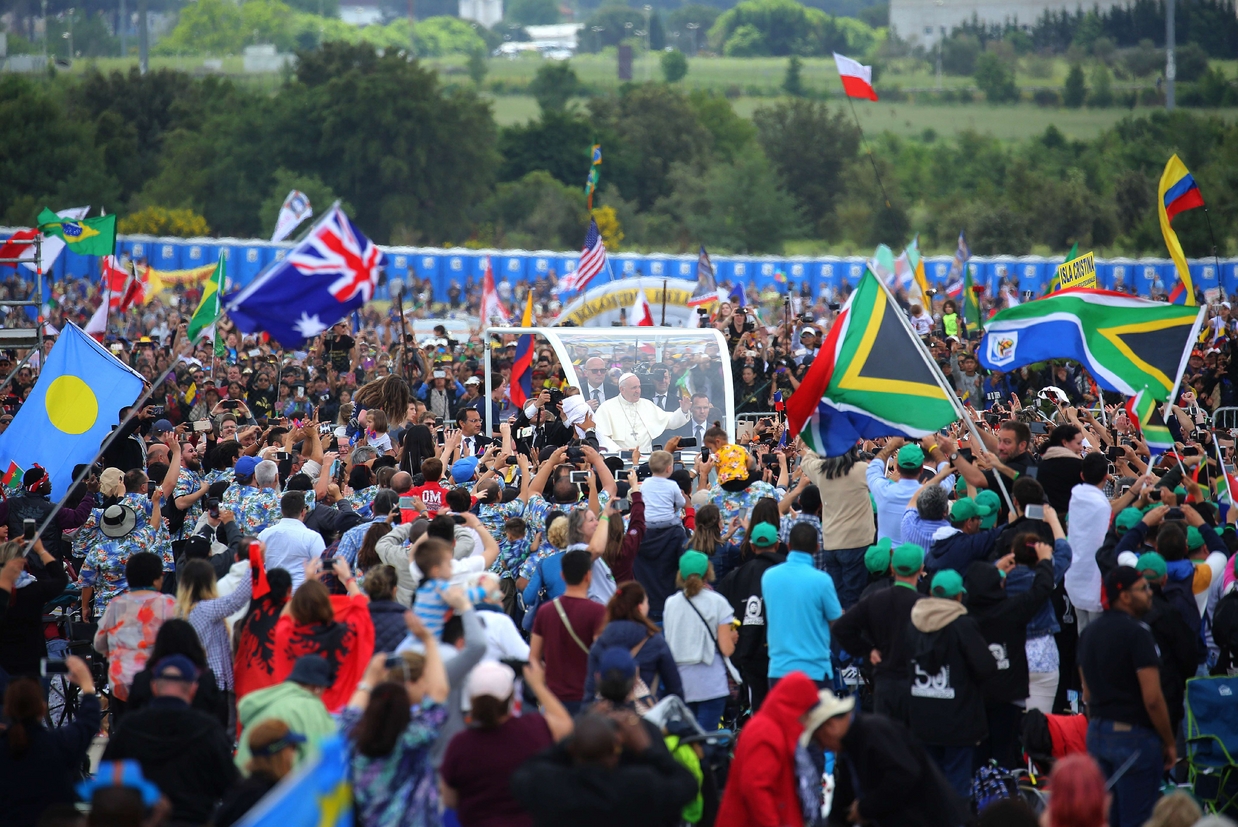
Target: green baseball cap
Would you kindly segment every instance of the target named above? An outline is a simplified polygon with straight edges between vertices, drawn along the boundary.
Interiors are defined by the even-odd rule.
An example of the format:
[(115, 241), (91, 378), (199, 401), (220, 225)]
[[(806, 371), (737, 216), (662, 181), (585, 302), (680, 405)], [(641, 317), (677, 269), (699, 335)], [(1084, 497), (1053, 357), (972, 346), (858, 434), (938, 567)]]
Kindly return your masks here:
[(911, 543), (903, 543), (894, 550), (892, 558), (892, 564), (896, 573), (902, 576), (910, 576), (919, 572), (923, 565), (925, 550), (917, 544)]
[(992, 510), (989, 516), (983, 518), (981, 522), (981, 529), (988, 529), (993, 528), (996, 523), (1001, 506), (1001, 498), (996, 492), (986, 489), (981, 489), (973, 500), (979, 505), (988, 507)]
[(924, 462), (924, 453), (922, 449), (918, 444), (912, 443), (902, 446), (897, 453), (897, 465), (901, 468), (913, 469), (922, 467)]
[(960, 523), (973, 518), (986, 517), (993, 511), (989, 506), (981, 505), (971, 498), (965, 497), (955, 501), (951, 509), (950, 518), (952, 522)]
[(1186, 539), (1188, 550), (1193, 551), (1204, 545), (1204, 538), (1198, 528), (1194, 526), (1188, 526), (1186, 532)]
[(955, 493), (960, 496), (965, 495), (967, 490), (967, 481), (961, 474), (956, 478), (955, 487)]
[(938, 571), (933, 577), (931, 583), (931, 592), (934, 597), (953, 598), (961, 594), (966, 594), (962, 577), (957, 571), (950, 569)]
[(679, 563), (679, 571), (682, 576), (686, 578), (694, 574), (704, 578), (709, 568), (709, 558), (704, 554), (698, 551), (693, 550), (685, 552), (680, 558)]
[(775, 546), (779, 540), (777, 528), (770, 524), (762, 522), (757, 524), (750, 529), (749, 537), (751, 545), (764, 548)]
[(1114, 521), (1115, 527), (1120, 534), (1124, 534), (1132, 529), (1137, 524), (1142, 520), (1143, 513), (1140, 509), (1133, 507), (1128, 507), (1119, 512)]
[(874, 545), (868, 547), (865, 554), (864, 560), (866, 568), (871, 574), (884, 574), (888, 572), (891, 564), (891, 550), (892, 542), (889, 537), (881, 539)]
[(1166, 562), (1160, 554), (1155, 552), (1148, 552), (1143, 554), (1139, 557), (1135, 567), (1148, 581), (1158, 580), (1166, 576), (1167, 572), (1167, 567)]

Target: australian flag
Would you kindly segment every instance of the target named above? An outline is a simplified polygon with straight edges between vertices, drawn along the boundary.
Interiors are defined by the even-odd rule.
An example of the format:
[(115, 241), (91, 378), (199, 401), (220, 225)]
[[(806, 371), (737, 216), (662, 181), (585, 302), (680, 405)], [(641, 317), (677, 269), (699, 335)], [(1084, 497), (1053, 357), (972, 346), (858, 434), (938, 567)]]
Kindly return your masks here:
[(290, 348), (300, 347), (373, 298), (383, 261), (383, 252), (359, 231), (347, 216), (336, 205), (283, 260), (275, 263), (246, 288), (225, 298), (227, 313), (236, 326), (246, 333), (264, 331), (283, 346)]

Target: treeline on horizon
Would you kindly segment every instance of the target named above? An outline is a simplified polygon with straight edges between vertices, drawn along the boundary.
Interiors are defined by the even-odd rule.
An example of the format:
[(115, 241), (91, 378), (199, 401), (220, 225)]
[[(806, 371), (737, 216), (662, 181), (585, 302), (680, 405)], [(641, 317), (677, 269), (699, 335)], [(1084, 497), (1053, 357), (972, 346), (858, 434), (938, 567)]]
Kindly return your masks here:
[[(9, 226), (28, 226), (40, 208), (88, 204), (119, 214), (128, 231), (177, 232), (175, 228), (142, 224), (178, 209), (176, 226), (218, 235), (258, 237), (270, 232), (284, 194), (297, 187), (320, 206), (341, 198), (364, 231), (381, 243), (579, 249), (587, 220), (583, 185), (592, 144), (603, 145), (602, 185), (594, 206), (606, 208), (611, 248), (690, 252), (702, 243), (721, 253), (779, 253), (791, 240), (862, 249), (878, 243), (903, 244), (917, 231), (925, 250), (949, 252), (962, 229), (979, 255), (1064, 251), (1073, 243), (1111, 255), (1164, 254), (1155, 208), (1157, 181), (1167, 157), (1177, 151), (1197, 179), (1209, 210), (1220, 256), (1238, 247), (1238, 127), (1215, 116), (1180, 110), (1128, 117), (1090, 141), (1070, 140), (1055, 128), (1013, 143), (966, 131), (955, 138), (868, 136), (891, 206), (886, 207), (850, 114), (840, 105), (799, 98), (772, 100), (744, 120), (723, 96), (656, 83), (633, 84), (571, 104), (576, 82), (570, 63), (546, 63), (535, 85), (542, 112), (527, 123), (501, 128), (472, 84), (446, 85), (421, 63), (367, 44), (334, 43), (299, 54), (299, 63), (274, 95), (212, 76), (199, 78), (171, 71), (39, 79), (0, 75), (0, 217)], [(1212, 245), (1203, 210), (1180, 215), (1175, 224), (1189, 257), (1209, 256)]]

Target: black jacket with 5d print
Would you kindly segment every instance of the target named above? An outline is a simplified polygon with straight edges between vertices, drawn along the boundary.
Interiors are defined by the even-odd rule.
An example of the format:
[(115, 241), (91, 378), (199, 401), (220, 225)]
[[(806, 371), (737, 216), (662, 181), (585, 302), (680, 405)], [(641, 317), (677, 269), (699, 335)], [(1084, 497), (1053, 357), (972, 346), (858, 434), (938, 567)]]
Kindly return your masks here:
[(929, 596), (915, 603), (907, 630), (911, 682), (909, 710), (913, 733), (925, 744), (939, 746), (975, 746), (987, 736), (988, 730), (982, 684), (997, 672), (996, 663), (975, 620), (967, 615), (968, 611), (959, 601)]

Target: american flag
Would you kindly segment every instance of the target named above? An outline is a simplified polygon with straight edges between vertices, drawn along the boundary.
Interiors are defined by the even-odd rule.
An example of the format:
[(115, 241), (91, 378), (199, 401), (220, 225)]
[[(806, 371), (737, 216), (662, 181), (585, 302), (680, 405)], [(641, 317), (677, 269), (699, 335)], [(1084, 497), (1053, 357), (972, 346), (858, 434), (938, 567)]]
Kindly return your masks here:
[(577, 292), (584, 290), (590, 281), (607, 266), (607, 256), (602, 236), (595, 220), (591, 219), (584, 243), (578, 266), (575, 272), (565, 277), (562, 287), (563, 292)]

